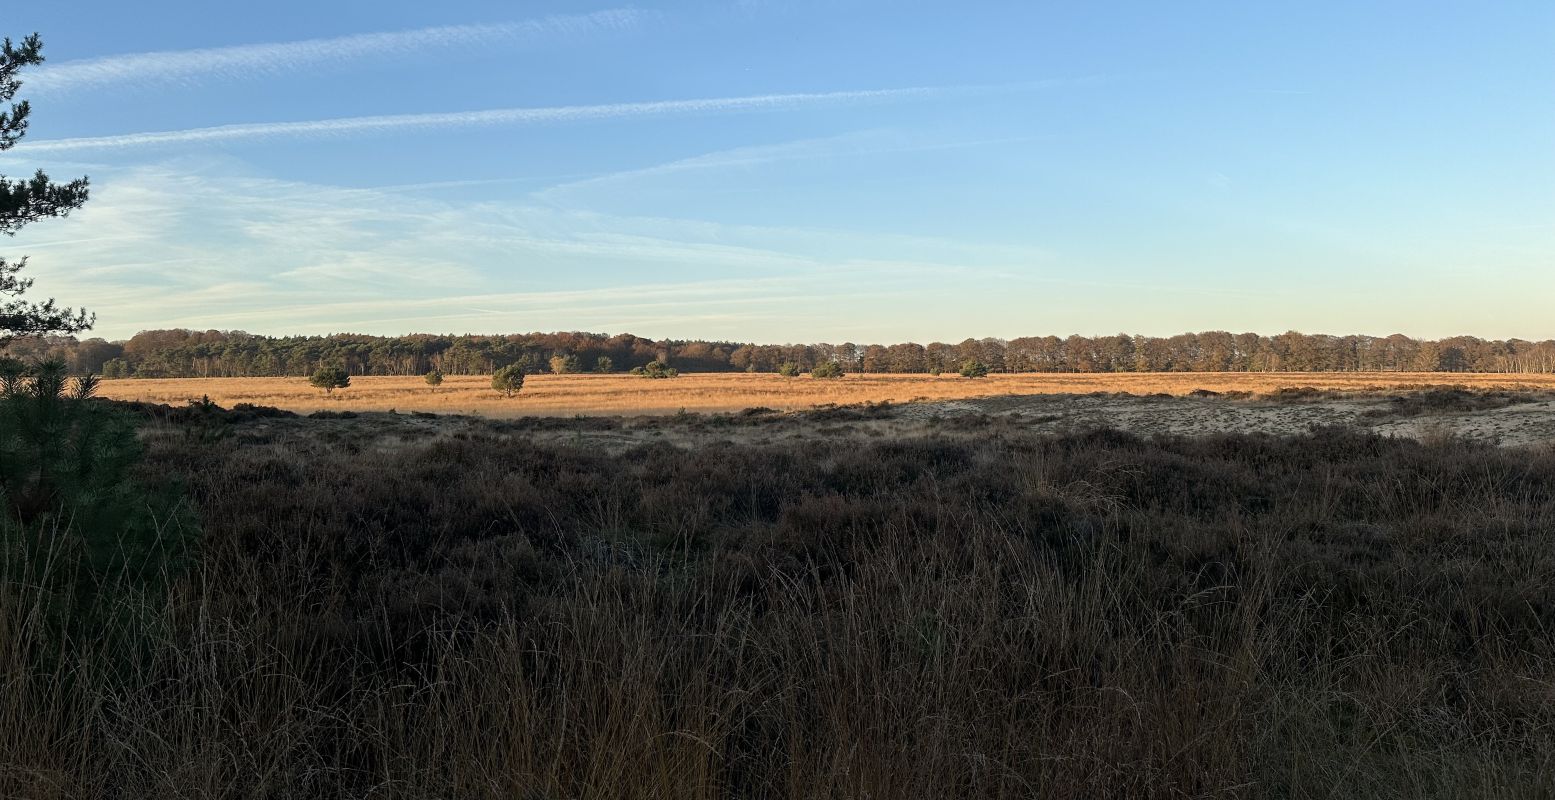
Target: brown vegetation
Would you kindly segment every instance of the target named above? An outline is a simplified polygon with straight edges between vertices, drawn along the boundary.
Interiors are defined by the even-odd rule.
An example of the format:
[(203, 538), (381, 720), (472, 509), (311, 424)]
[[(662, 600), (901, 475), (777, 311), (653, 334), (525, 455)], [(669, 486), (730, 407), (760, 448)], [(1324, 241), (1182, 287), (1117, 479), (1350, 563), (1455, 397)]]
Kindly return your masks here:
[(326, 399), (301, 378), (132, 379), (104, 381), (99, 393), (108, 398), (180, 405), (205, 395), (224, 407), (243, 402), (305, 412), (320, 410), (385, 411), (389, 409), (481, 414), (486, 416), (663, 414), (728, 411), (761, 406), (787, 411), (810, 409), (817, 405), (950, 400), (1008, 395), (1106, 392), (1187, 395), (1196, 391), (1269, 393), (1292, 386), (1351, 391), (1458, 385), (1478, 389), (1555, 388), (1555, 375), (1531, 374), (1399, 373), (1245, 373), (995, 374), (973, 381), (957, 375), (848, 375), (839, 379), (786, 378), (777, 374), (705, 373), (683, 375), (673, 381), (651, 381), (625, 375), (527, 375), (522, 394), (510, 400), (491, 390), (490, 377), (448, 375), (436, 391), (428, 387), (421, 376), (351, 378), (351, 386)]
[[(1298, 798), (1546, 797), (1555, 787), (1555, 552), (1555, 451), (1390, 440), (1331, 429), (1300, 437), (1224, 436), (1153, 441), (1107, 430), (1047, 438), (980, 415), (943, 420), (936, 435), (884, 441), (855, 437), (847, 423), (874, 417), (872, 409), (824, 411), (803, 440), (771, 445), (634, 446), (614, 457), (566, 438), (621, 424), (610, 420), (448, 421), (393, 418), (392, 436), (374, 436), (374, 419), (288, 419), (187, 408), (150, 429), (148, 472), (182, 479), (205, 527), (203, 560), (166, 593), (123, 599), (151, 621), (132, 629), (128, 613), (84, 639), (44, 637), (28, 585), (0, 585), (0, 796), (38, 798), (150, 797), (617, 798), (1265, 797)], [(759, 414), (649, 421), (662, 430), (767, 424)]]

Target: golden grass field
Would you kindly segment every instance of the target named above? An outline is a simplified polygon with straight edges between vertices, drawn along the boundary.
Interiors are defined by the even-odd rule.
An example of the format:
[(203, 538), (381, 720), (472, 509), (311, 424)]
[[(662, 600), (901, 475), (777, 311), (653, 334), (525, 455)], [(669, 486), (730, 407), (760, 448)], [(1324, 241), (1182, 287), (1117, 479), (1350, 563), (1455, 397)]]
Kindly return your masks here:
[(429, 388), (420, 377), (353, 376), (351, 386), (327, 396), (302, 378), (221, 378), (104, 380), (99, 393), (103, 397), (179, 405), (204, 396), (225, 407), (244, 402), (306, 413), (318, 410), (385, 411), (389, 410), (476, 414), (491, 417), (583, 415), (662, 415), (680, 412), (726, 412), (761, 406), (790, 412), (827, 404), (930, 402), (1009, 395), (1109, 392), (1184, 395), (1197, 389), (1264, 393), (1290, 386), (1343, 390), (1383, 390), (1454, 385), (1485, 389), (1503, 388), (1555, 389), (1555, 374), (1398, 373), (1223, 373), (1019, 374), (970, 379), (948, 374), (940, 376), (883, 374), (849, 375), (841, 379), (786, 378), (775, 374), (701, 373), (661, 381), (625, 375), (529, 375), (520, 394), (508, 399), (494, 392), (487, 376), (448, 376), (440, 388)]

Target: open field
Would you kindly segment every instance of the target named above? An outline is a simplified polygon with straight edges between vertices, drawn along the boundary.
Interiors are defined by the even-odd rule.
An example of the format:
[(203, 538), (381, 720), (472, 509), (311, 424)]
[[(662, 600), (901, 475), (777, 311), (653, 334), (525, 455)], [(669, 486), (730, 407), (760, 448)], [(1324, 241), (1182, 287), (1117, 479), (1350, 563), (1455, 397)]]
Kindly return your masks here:
[(687, 412), (730, 412), (758, 406), (791, 412), (828, 404), (938, 402), (1015, 395), (1115, 393), (1186, 395), (1196, 390), (1262, 394), (1293, 386), (1348, 391), (1381, 391), (1429, 386), (1457, 385), (1478, 389), (1555, 389), (1555, 374), (1445, 373), (1058, 373), (995, 375), (976, 380), (953, 376), (858, 374), (831, 381), (771, 374), (721, 373), (690, 374), (666, 381), (622, 375), (536, 375), (527, 377), (521, 395), (506, 399), (491, 390), (489, 376), (450, 376), (434, 391), (419, 377), (352, 377), (352, 386), (327, 396), (301, 378), (133, 379), (104, 381), (98, 394), (107, 398), (179, 405), (204, 396), (224, 407), (246, 402), (305, 413), (320, 410), (383, 411), (388, 410), (475, 414), (494, 417), (545, 415), (657, 415)]

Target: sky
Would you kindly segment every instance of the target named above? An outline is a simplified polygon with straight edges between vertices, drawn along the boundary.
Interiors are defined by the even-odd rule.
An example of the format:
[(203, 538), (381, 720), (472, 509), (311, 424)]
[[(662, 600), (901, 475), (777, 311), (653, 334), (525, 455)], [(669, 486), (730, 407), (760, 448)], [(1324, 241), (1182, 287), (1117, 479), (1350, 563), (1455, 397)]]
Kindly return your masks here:
[(0, 256), (30, 255), (31, 297), (87, 307), (98, 315), (93, 334), (119, 340), (144, 329), (181, 327), (271, 334), (578, 331), (766, 342), (960, 340), (970, 337), (1232, 330), (1552, 338), (1555, 326), (1555, 3), (870, 2), (851, 0), (646, 4), (361, 0), (80, 2), (7, 4), (0, 35), (43, 34), (47, 64), (21, 73), (34, 118), (25, 142), (0, 156), (0, 175), (90, 176), (91, 200), (68, 219), (40, 221), (0, 244)]

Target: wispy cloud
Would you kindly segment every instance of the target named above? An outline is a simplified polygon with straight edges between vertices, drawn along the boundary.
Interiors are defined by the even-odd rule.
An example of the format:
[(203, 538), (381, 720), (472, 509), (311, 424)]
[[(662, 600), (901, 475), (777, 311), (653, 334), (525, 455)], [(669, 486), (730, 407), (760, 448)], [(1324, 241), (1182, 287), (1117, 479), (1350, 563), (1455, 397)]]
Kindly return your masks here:
[(1040, 137), (1030, 136), (948, 141), (921, 141), (891, 130), (865, 130), (830, 136), (804, 139), (774, 144), (737, 147), (637, 168), (594, 175), (553, 185), (534, 194), (539, 199), (552, 199), (564, 192), (629, 180), (644, 179), (695, 171), (747, 168), (771, 163), (841, 158), (851, 158), (961, 149), (1036, 141)]
[(32, 252), (39, 289), (99, 313), (98, 335), (120, 338), (153, 326), (252, 327), (271, 332), (584, 329), (640, 332), (646, 335), (717, 335), (783, 339), (830, 335), (852, 297), (884, 302), (881, 286), (941, 286), (981, 271), (1037, 262), (1041, 256), (970, 243), (931, 241), (872, 233), (735, 226), (699, 220), (616, 216), (529, 205), (523, 201), (447, 202), (416, 192), (352, 189), (239, 175), (243, 168), (227, 162), (109, 169), (94, 200), (70, 218), (23, 232), (13, 244), (19, 252)]
[[(638, 117), (782, 110), (795, 108), (898, 101), (968, 91), (967, 87), (914, 87), (904, 88), (812, 93), (795, 93), (678, 100), (486, 110), (479, 111), (368, 116), (305, 121), (240, 124), (177, 130), (25, 142), (13, 151), (38, 153), (304, 137), (323, 137), (419, 129), (436, 129), (524, 125)], [(986, 91), (987, 87), (974, 87), (978, 91)]]
[(407, 31), (358, 34), (338, 37), (187, 50), (138, 53), (71, 61), (43, 67), (25, 76), (29, 93), (46, 93), (97, 88), (125, 84), (195, 84), (211, 80), (264, 77), (364, 59), (421, 53), (429, 49), (465, 48), (503, 44), (523, 44), (633, 28), (641, 22), (645, 13), (624, 8), (579, 15), (561, 15), (532, 20), (490, 24), (441, 26)]

